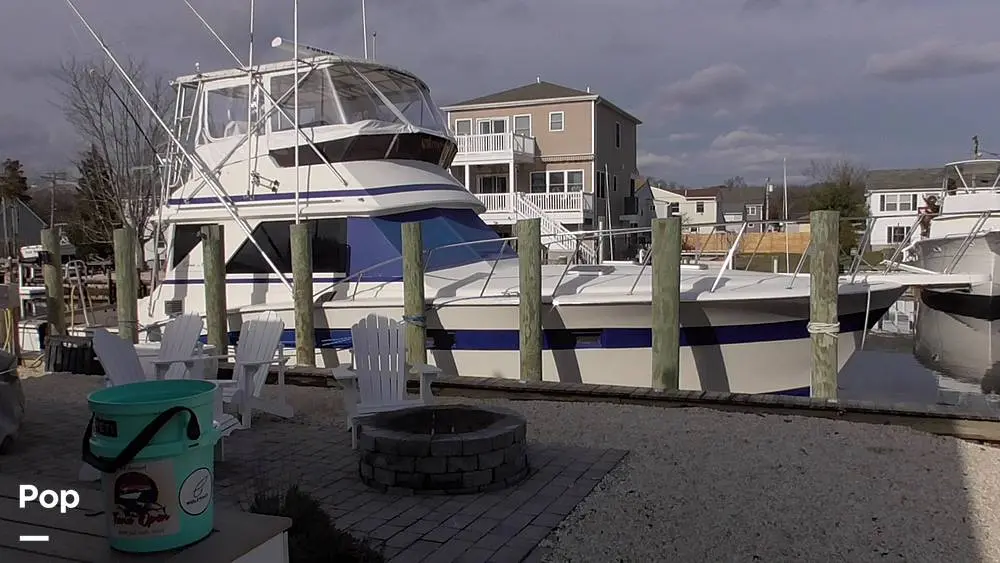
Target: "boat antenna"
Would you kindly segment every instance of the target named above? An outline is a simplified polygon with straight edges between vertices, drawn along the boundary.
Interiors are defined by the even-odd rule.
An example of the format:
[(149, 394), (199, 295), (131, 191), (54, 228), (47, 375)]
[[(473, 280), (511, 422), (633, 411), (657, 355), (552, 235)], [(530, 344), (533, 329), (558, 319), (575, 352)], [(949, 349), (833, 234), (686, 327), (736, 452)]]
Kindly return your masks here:
[[(369, 58), (368, 47), (368, 37), (367, 27), (366, 8), (366, 4), (365, 0), (361, 0), (361, 11), (363, 31), (364, 41), (365, 42), (364, 49), (364, 57), (366, 60)], [(296, 43), (298, 42), (296, 39)]]
[(973, 144), (973, 158), (977, 159), (981, 158), (980, 143), (978, 135), (974, 135), (972, 138)]
[(376, 44), (377, 46), (377, 32), (373, 32), (372, 35), (372, 59), (377, 59)]

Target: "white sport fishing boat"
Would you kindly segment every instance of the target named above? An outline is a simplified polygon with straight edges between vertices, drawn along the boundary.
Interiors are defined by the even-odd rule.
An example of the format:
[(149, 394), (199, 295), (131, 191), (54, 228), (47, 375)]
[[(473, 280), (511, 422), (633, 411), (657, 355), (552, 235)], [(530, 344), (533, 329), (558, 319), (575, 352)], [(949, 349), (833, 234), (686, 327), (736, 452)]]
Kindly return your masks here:
[[(265, 311), (276, 311), (285, 319), (285, 344), (294, 344), (289, 225), (309, 220), (312, 230), (317, 364), (324, 367), (350, 361), (350, 326), (368, 313), (402, 318), (401, 223), (420, 220), (425, 244), (428, 359), (451, 374), (518, 378), (518, 264), (516, 255), (479, 216), (485, 206), (448, 172), (457, 146), (426, 84), (410, 72), (375, 61), (347, 57), (299, 44), (299, 60), (178, 77), (171, 153), (167, 156), (166, 191), (159, 219), (166, 228), (168, 244), (166, 274), (140, 303), (139, 320), (149, 333), (175, 313), (204, 312), (204, 283), (200, 227), (217, 223), (224, 226), (229, 331), (234, 341), (243, 320)], [(681, 293), (681, 388), (753, 393), (770, 392), (807, 393), (810, 380), (809, 277), (714, 270), (694, 266), (683, 269)], [(616, 264), (543, 267), (544, 371), (544, 379), (593, 383), (643, 386), (651, 384), (651, 275), (648, 267)], [(840, 366), (847, 361), (865, 329), (875, 323), (904, 290), (894, 281), (843, 282), (839, 288)], [(296, 48), (278, 38), (272, 46)], [(301, 64), (301, 81), (294, 80)]]
[(969, 288), (921, 288), (918, 292), (920, 303), (915, 329), (915, 354), (921, 362), (965, 382), (982, 382), (986, 392), (1000, 392), (1000, 372), (995, 365), (1000, 355), (992, 346), (996, 333), (995, 326), (1000, 317), (1000, 180), (1000, 159), (977, 158), (946, 164), (941, 193), (926, 207), (918, 220), (921, 230), (906, 250), (908, 263), (923, 269), (946, 274), (973, 274), (980, 279)]

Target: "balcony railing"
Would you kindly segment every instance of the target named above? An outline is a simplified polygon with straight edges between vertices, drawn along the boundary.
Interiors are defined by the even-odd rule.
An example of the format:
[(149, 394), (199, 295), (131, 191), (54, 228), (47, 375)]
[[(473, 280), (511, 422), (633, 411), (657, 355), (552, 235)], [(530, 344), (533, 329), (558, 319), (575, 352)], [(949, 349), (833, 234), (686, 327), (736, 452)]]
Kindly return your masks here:
[(509, 155), (518, 154), (535, 155), (535, 142), (534, 138), (514, 133), (492, 133), (488, 134), (456, 135), (458, 155), (469, 154), (505, 154)]
[(543, 193), (527, 193), (519, 192), (515, 195), (510, 193), (474, 194), (486, 205), (486, 213), (507, 212), (513, 212), (515, 208), (513, 197), (522, 197), (544, 211), (550, 213), (580, 213), (593, 210), (593, 199), (592, 194), (581, 192)]

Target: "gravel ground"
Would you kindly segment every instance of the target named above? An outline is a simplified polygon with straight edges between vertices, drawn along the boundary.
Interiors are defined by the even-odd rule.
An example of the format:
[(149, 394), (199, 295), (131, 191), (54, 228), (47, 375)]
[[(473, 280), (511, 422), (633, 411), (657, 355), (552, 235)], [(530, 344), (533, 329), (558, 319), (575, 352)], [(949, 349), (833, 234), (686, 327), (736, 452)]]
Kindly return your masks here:
[[(522, 412), (528, 420), (531, 441), (626, 449), (631, 452), (543, 543), (551, 549), (548, 562), (670, 561), (686, 562), (863, 562), (874, 561), (984, 563), (1000, 560), (1000, 450), (905, 429), (798, 417), (724, 413), (701, 409), (676, 409), (580, 403), (485, 401), (442, 397), (447, 402), (500, 404)], [(343, 425), (338, 391), (309, 388), (289, 388), (298, 423)]]
[[(685, 562), (925, 562), (1000, 563), (1000, 450), (896, 427), (869, 425), (800, 417), (733, 414), (703, 409), (676, 409), (600, 404), (443, 398), (450, 402), (485, 402), (507, 406), (524, 414), (529, 422), (529, 438), (539, 442), (628, 449), (630, 454), (543, 544), (552, 550), (548, 562), (672, 561)], [(342, 421), (338, 392), (296, 389), (289, 396), (304, 420), (320, 424)]]

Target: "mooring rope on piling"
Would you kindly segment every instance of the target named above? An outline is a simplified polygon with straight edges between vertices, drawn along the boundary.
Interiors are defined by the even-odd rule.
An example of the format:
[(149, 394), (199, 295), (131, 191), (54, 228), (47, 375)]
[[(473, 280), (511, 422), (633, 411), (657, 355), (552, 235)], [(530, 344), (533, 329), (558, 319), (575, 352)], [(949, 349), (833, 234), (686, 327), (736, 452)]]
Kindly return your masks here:
[(837, 335), (840, 331), (840, 323), (809, 322), (807, 325), (807, 331), (811, 334), (824, 334)]
[(423, 315), (403, 315), (402, 319), (406, 324), (410, 324), (422, 328), (426, 328), (426, 317)]

